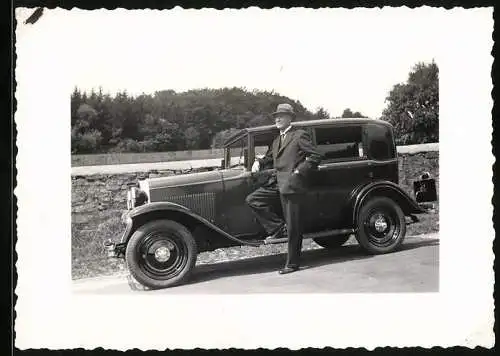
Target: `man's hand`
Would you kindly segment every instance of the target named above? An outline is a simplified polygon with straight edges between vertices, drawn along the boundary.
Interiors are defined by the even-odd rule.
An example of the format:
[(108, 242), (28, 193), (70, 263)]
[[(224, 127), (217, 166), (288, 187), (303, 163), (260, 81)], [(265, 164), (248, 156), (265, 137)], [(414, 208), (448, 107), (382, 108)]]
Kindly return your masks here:
[(258, 172), (260, 169), (260, 162), (257, 160), (256, 159), (252, 166), (252, 170), (251, 168), (252, 173)]

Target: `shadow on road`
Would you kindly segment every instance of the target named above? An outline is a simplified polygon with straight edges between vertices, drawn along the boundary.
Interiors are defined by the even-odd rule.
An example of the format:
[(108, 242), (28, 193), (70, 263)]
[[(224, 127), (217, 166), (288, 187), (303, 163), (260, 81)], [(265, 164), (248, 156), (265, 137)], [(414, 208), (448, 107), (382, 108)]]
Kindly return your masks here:
[[(227, 277), (234, 276), (254, 274), (277, 271), (282, 268), (286, 258), (286, 254), (273, 255), (257, 257), (240, 260), (201, 265), (197, 266), (190, 281), (185, 284), (190, 284)], [(301, 259), (304, 270), (315, 268), (325, 265), (355, 260), (372, 258), (373, 256), (366, 253), (357, 245), (347, 245), (339, 248), (330, 250), (326, 249), (320, 249), (303, 251)], [(409, 241), (405, 242), (398, 251), (391, 253), (395, 254), (425, 246), (439, 245), (439, 239), (424, 239), (426, 240)]]

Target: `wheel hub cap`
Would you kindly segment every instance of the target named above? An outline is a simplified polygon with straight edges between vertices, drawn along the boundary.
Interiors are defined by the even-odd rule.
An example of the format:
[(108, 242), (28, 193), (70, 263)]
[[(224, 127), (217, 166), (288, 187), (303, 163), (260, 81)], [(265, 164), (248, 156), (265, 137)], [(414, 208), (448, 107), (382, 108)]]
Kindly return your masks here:
[(378, 216), (375, 221), (374, 224), (374, 226), (377, 232), (382, 232), (386, 230), (388, 226), (386, 219), (382, 216)]
[(168, 247), (164, 246), (157, 248), (154, 253), (154, 255), (155, 259), (159, 262), (165, 262), (169, 260), (170, 256), (170, 251)]

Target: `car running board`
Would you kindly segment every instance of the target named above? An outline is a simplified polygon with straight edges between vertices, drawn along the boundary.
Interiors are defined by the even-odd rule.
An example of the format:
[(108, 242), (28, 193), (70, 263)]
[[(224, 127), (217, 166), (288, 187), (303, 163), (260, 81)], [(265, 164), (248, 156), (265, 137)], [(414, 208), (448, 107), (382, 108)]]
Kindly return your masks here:
[[(317, 238), (328, 237), (336, 235), (340, 235), (351, 234), (355, 233), (355, 229), (334, 229), (332, 230), (327, 230), (319, 232), (303, 234), (303, 239), (310, 239)], [(263, 240), (254, 240), (255, 242), (259, 242), (266, 245), (270, 244), (274, 244), (283, 243), (288, 241), (288, 238), (279, 238), (281, 239)]]

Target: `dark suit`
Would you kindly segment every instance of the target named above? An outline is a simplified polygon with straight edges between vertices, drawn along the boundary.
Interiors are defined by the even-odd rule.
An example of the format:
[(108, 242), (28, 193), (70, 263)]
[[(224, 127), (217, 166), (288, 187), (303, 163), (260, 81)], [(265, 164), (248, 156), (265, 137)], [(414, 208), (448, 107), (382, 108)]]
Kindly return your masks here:
[(303, 130), (291, 128), (285, 135), (285, 139), (281, 143), (281, 135), (277, 136), (272, 145), (264, 157), (259, 160), (261, 168), (268, 165), (272, 162), (276, 172), (265, 185), (259, 188), (247, 197), (246, 201), (255, 213), (257, 218), (268, 234), (272, 234), (282, 227), (284, 222), (276, 213), (273, 208), (280, 199), (288, 235), (288, 251), (286, 267), (298, 267), (302, 243), (302, 226), (300, 216), (300, 206), (303, 195), (307, 190), (307, 181), (312, 170), (316, 169), (320, 161), (320, 155), (316, 150), (311, 141), (307, 132)]

